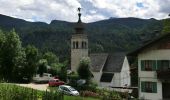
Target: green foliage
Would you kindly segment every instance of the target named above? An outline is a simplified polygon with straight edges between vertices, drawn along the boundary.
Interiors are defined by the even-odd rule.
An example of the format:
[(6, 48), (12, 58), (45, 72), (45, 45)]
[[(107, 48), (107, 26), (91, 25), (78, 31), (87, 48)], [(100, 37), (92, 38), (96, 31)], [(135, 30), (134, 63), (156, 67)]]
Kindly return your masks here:
[(42, 76), (44, 72), (45, 74), (47, 71), (47, 60), (45, 59), (40, 59), (39, 61), (37, 73), (41, 75), (39, 76)]
[(79, 90), (80, 89), (76, 87), (78, 87), (77, 81), (80, 79), (78, 74), (74, 73), (70, 73), (72, 74), (68, 75), (69, 85), (74, 87), (75, 88)]
[(2, 49), (6, 40), (5, 41), (6, 38), (4, 33), (0, 30), (0, 53)]
[[(140, 35), (145, 33), (147, 38), (148, 36), (151, 40), (155, 35), (154, 31), (156, 30), (161, 31), (163, 26), (161, 20), (151, 19), (126, 18), (112, 18), (114, 19), (109, 19), (101, 21), (86, 24), (86, 32), (89, 38), (89, 49), (90, 53), (97, 52), (104, 52), (125, 51), (130, 51), (139, 46), (142, 42), (140, 39)], [(54, 20), (49, 24), (39, 22), (35, 22), (33, 23), (24, 21), (19, 19), (11, 18), (4, 16), (0, 15), (0, 25), (4, 30), (8, 30), (14, 27), (19, 34), (22, 40), (24, 46), (29, 44), (33, 44), (34, 45), (43, 53), (49, 51), (53, 52), (59, 56), (60, 60), (60, 61), (64, 61), (69, 58), (70, 54), (70, 42), (71, 36), (74, 32), (74, 24), (72, 23)]]
[(46, 59), (49, 66), (50, 64), (50, 66), (55, 63), (59, 63), (59, 59), (54, 53), (50, 52), (46, 52), (43, 56), (43, 59)]
[(61, 64), (60, 62), (60, 66), (61, 70), (60, 71), (59, 76), (61, 80), (66, 81), (67, 77), (67, 68), (68, 62), (66, 60), (65, 62)]
[(29, 45), (25, 48), (26, 58), (26, 62), (24, 70), (25, 70), (23, 74), (24, 77), (29, 78), (26, 80), (30, 81), (35, 73), (36, 73), (37, 67), (38, 63), (37, 65), (38, 61), (38, 50), (35, 46)]
[(80, 78), (85, 79), (87, 80), (85, 81), (89, 81), (91, 79), (92, 73), (91, 74), (89, 67), (90, 69), (89, 63), (89, 59), (87, 58), (83, 58), (80, 62), (77, 72), (80, 77)]
[[(4, 45), (5, 47), (5, 43), (6, 39), (5, 41), (6, 38), (4, 33), (0, 30), (0, 68), (3, 68), (2, 67), (3, 55)], [(0, 74), (0, 78), (2, 79), (3, 75), (4, 74)], [(2, 73), (2, 70), (0, 69), (0, 73)]]
[(122, 100), (123, 99), (120, 94), (119, 92), (109, 90), (105, 89), (97, 89), (96, 93), (98, 93), (101, 99), (102, 100)]
[(163, 34), (170, 33), (170, 19), (164, 19), (163, 22), (164, 27), (163, 28), (162, 32)]
[[(21, 74), (22, 74), (21, 70), (23, 69), (25, 61), (25, 53), (21, 45), (21, 42), (19, 37), (17, 33), (13, 30), (12, 31), (5, 33), (6, 42), (5, 40), (3, 48), (1, 48), (2, 52), (1, 57), (1, 73), (0, 73), (2, 78), (4, 78), (6, 80), (20, 80), (21, 78)], [(7, 73), (9, 74), (6, 74)]]
[(82, 92), (80, 94), (84, 97), (90, 97), (99, 98), (99, 94), (91, 91), (86, 91), (88, 90), (84, 91), (80, 91)]
[(64, 98), (64, 100), (101, 100), (99, 99), (90, 97), (86, 97), (74, 96), (69, 96), (65, 95)]
[(50, 91), (51, 92), (45, 91), (40, 91), (29, 88), (17, 86), (18, 85), (8, 84), (7, 84), (3, 83), (5, 84), (0, 84), (0, 100), (63, 100), (64, 97), (63, 94), (59, 93), (60, 92), (56, 92)]
[[(61, 79), (62, 79), (65, 81), (67, 77), (67, 67), (68, 63), (67, 62), (59, 63), (59, 59), (55, 54), (51, 52), (47, 52), (42, 56), (40, 56), (41, 52), (40, 54), (38, 50), (35, 46), (31, 45), (29, 45), (24, 48), (22, 47), (20, 39), (18, 34), (13, 30), (9, 32), (4, 32), (0, 30), (0, 79), (4, 81), (19, 82), (30, 82), (32, 79), (33, 75), (37, 73), (41, 75), (43, 75), (43, 73), (48, 72), (48, 71), (54, 75), (59, 75)], [(47, 68), (48, 66), (48, 69), (52, 69), (51, 70), (47, 70)]]

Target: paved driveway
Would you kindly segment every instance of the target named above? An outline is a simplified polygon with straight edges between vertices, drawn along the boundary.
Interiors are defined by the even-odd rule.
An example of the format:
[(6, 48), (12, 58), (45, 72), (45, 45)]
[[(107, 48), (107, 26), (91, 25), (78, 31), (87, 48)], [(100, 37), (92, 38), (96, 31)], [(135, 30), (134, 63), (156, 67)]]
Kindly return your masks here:
[(50, 90), (48, 88), (48, 84), (38, 84), (30, 83), (28, 84), (17, 84), (17, 85), (25, 87), (27, 87), (39, 90), (43, 91)]

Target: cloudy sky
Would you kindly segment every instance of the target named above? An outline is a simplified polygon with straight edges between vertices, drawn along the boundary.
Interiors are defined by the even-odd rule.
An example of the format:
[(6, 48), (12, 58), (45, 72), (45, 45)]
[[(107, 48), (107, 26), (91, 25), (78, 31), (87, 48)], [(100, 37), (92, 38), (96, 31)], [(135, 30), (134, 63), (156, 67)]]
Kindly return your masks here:
[(170, 0), (0, 0), (0, 14), (8, 15), (14, 17), (24, 19), (28, 21), (40, 21), (50, 23), (52, 19), (53, 20), (61, 20), (73, 22), (77, 21), (77, 8), (80, 7), (82, 8), (82, 15), (83, 13), (82, 20), (85, 22), (92, 22), (100, 20), (107, 19), (111, 17), (121, 18), (122, 17), (128, 17), (149, 18), (153, 18), (160, 19), (167, 18), (169, 13), (170, 13)]

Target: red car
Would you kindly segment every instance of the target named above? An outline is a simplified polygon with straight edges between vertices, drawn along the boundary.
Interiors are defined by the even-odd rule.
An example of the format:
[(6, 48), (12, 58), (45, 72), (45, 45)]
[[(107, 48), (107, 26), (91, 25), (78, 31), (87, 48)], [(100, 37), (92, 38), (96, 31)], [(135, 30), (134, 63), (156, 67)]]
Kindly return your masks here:
[(65, 83), (64, 82), (59, 80), (60, 79), (52, 79), (54, 80), (50, 80), (48, 84), (50, 85), (48, 86), (55, 86), (64, 85)]

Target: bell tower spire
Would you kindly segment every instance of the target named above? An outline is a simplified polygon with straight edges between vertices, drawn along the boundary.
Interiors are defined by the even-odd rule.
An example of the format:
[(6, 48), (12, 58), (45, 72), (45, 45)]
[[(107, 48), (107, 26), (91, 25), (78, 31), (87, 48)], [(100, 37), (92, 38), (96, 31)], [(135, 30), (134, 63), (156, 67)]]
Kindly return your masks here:
[(84, 24), (81, 20), (81, 8), (80, 7), (76, 10), (78, 10), (78, 21), (75, 26), (75, 34), (84, 34)]
[(76, 10), (78, 10), (78, 22), (75, 23), (75, 28), (74, 26), (75, 32), (72, 36), (71, 41), (71, 70), (75, 72), (77, 72), (77, 69), (79, 65), (80, 61), (83, 57), (88, 57), (88, 39), (87, 34), (84, 33), (84, 24), (81, 20), (81, 12), (80, 14), (81, 9), (80, 7)]
[(78, 10), (78, 18), (79, 16), (78, 23), (82, 22), (81, 21), (81, 12), (80, 14), (81, 8), (80, 7), (76, 10)]

